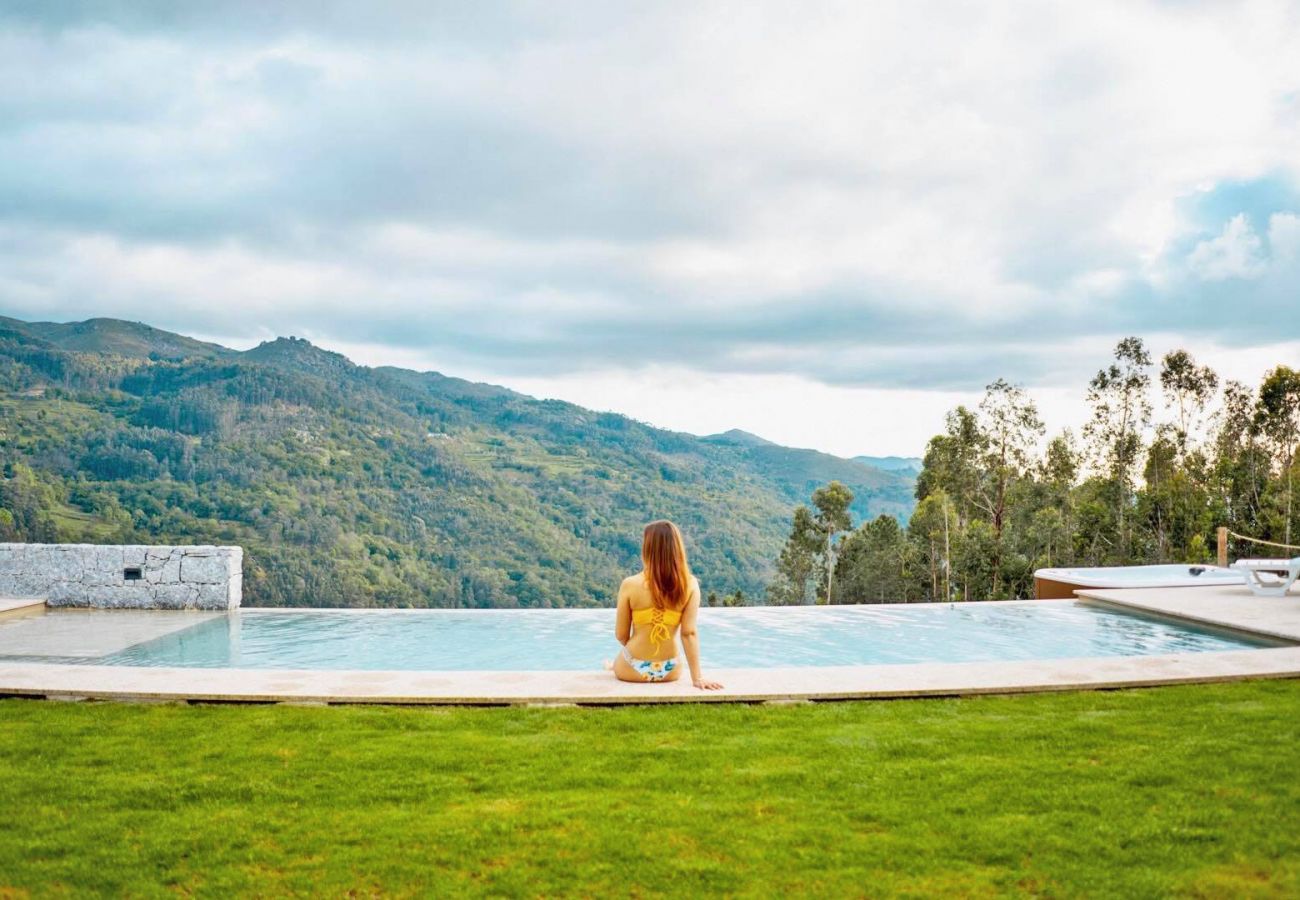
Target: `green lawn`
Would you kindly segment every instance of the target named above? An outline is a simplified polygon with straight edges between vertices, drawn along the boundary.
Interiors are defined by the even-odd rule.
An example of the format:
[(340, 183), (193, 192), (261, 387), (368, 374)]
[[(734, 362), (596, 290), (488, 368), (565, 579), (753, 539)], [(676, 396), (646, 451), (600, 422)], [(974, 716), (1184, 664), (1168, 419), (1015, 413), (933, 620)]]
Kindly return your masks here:
[(770, 707), (729, 705), (560, 709), (522, 709), (132, 705), (0, 700), (0, 897), (70, 894), (583, 895), (815, 894), (869, 896), (1300, 896), (1300, 680), (1056, 695)]

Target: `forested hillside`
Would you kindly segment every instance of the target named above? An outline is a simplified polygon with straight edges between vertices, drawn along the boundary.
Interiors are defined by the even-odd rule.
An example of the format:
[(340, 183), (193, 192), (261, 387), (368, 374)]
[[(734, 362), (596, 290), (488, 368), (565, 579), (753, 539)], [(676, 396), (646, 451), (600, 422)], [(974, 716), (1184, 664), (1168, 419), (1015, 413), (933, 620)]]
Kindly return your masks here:
[(930, 440), (917, 483), (918, 505), (905, 526), (888, 516), (853, 528), (843, 509), (851, 488), (830, 484), (811, 493), (811, 504), (798, 507), (767, 598), (773, 603), (844, 603), (999, 599), (1032, 596), (1033, 571), (1038, 567), (1213, 561), (1217, 527), (1291, 548), (1233, 539), (1230, 556), (1293, 557), (1300, 551), (1300, 372), (1284, 364), (1270, 369), (1256, 387), (1222, 379), (1183, 350), (1171, 350), (1157, 362), (1139, 338), (1125, 338), (1085, 389), (1091, 416), (1080, 429), (1047, 436), (1031, 395), (1001, 379), (991, 383), (977, 408), (958, 407), (948, 414), (945, 431)]
[(707, 439), (660, 430), (629, 419), (431, 373), (361, 367), (299, 339), (279, 339), (242, 353), (133, 323), (100, 319), (71, 325), (0, 320), (0, 540), (241, 543), (246, 548), (245, 597), (249, 604), (345, 606), (573, 606), (609, 603), (619, 576), (637, 563), (641, 525), (650, 518), (671, 517), (684, 527), (699, 577), (711, 591), (761, 596), (787, 527), (789, 506), (830, 478), (851, 485), (858, 519), (909, 515), (912, 505), (913, 479), (857, 462), (754, 440)]

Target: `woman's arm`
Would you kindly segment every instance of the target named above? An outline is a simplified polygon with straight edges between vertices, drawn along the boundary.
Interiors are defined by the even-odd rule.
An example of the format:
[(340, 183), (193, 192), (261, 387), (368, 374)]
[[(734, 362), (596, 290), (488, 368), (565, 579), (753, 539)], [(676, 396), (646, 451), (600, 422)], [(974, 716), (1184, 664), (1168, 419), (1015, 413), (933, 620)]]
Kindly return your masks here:
[(616, 631), (616, 638), (620, 644), (626, 645), (631, 636), (631, 613), (627, 590), (624, 584), (620, 584), (617, 601)]
[(692, 592), (682, 616), (680, 632), (683, 646), (692, 678), (693, 685), (697, 688), (708, 690), (719, 689), (724, 687), (719, 683), (705, 679), (701, 673), (699, 659), (699, 644), (696, 623), (700, 600), (698, 581), (693, 581)]

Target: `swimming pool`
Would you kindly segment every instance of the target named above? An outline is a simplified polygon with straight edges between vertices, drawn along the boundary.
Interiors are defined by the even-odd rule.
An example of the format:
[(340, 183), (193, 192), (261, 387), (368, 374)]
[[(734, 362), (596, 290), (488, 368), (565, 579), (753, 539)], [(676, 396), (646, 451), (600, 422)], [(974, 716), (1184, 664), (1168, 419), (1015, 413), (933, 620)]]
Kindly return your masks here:
[[(699, 616), (704, 663), (711, 668), (812, 667), (938, 662), (942, 663), (1137, 656), (1220, 651), (1276, 646), (1276, 642), (1069, 601), (780, 608), (704, 609)], [(208, 617), (158, 638), (131, 644), (111, 653), (70, 658), (22, 653), (22, 644), (8, 644), (0, 659), (137, 667), (426, 671), (530, 671), (597, 670), (615, 651), (613, 610), (324, 611), (249, 609)], [(58, 652), (46, 641), (45, 655)], [(111, 623), (114, 612), (98, 621)]]

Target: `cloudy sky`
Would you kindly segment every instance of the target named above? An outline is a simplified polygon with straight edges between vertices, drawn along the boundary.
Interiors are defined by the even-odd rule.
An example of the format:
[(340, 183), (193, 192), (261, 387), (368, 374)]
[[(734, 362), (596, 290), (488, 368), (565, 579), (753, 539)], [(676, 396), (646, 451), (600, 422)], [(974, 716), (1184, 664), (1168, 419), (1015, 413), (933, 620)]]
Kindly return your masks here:
[(278, 334), (302, 335), (363, 362), (438, 369), (702, 433), (740, 426), (783, 442), (844, 453), (918, 453), (946, 410), (1000, 376), (1028, 385), (1055, 426), (1078, 418), (1084, 385), (1122, 334), (1142, 334), (1157, 353), (1183, 345), (1227, 374), (1254, 380), (1271, 363), (1300, 361), (1300, 4), (1275, 2), (848, 3), (287, 3), (10, 2), (0, 5), (0, 313), (31, 319), (129, 318), (243, 347)]

